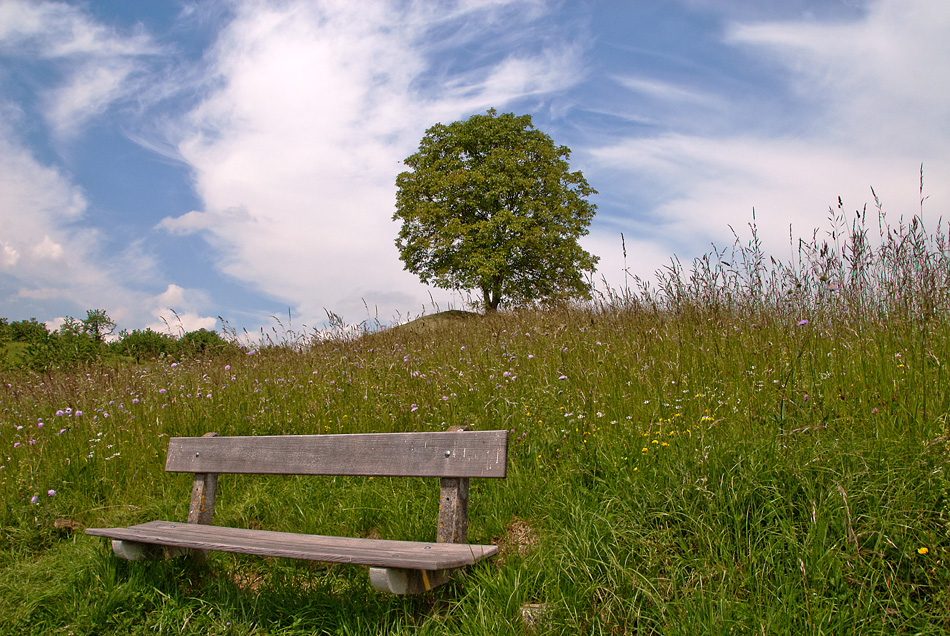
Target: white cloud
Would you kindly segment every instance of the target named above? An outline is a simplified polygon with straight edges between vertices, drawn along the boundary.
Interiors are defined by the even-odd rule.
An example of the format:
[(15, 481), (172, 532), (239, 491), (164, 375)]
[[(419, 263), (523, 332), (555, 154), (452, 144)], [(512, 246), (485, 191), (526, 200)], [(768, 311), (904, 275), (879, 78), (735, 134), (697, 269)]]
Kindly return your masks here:
[(164, 292), (146, 301), (150, 311), (153, 321), (145, 326), (150, 330), (178, 337), (188, 332), (203, 329), (213, 330), (218, 322), (217, 318), (200, 315), (198, 309), (205, 308), (209, 305), (209, 301), (205, 293), (197, 290), (186, 289), (171, 283)]
[(378, 309), (384, 321), (396, 314), (421, 310), (417, 299), (427, 297), (425, 289), (401, 267), (393, 242), (399, 228), (393, 223), (396, 175), (404, 168), (400, 161), (414, 151), (425, 129), (437, 121), (450, 121), (517, 98), (565, 89), (578, 79), (580, 50), (572, 42), (552, 41), (535, 50), (514, 50), (488, 61), (451, 73), (451, 81), (436, 81), (446, 48), (486, 34), (486, 28), (510, 34), (519, 30), (517, 3), (493, 3), (489, 8), (456, 7), (449, 9), (392, 2), (289, 2), (278, 4), (250, 1), (235, 4), (236, 18), (219, 36), (208, 73), (218, 87), (189, 115), (191, 127), (179, 144), (180, 155), (192, 166), (204, 209), (165, 219), (158, 226), (174, 234), (199, 232), (220, 251), (220, 271), (292, 307), (305, 323), (316, 325), (325, 318), (324, 307), (357, 322)]
[(27, 0), (0, 0), (0, 49), (5, 55), (43, 60), (64, 72), (64, 83), (46, 88), (42, 97), (46, 119), (56, 134), (62, 137), (69, 137), (75, 134), (93, 117), (102, 113), (113, 103), (134, 93), (140, 87), (134, 77), (142, 67), (141, 58), (159, 53), (160, 49), (143, 31), (121, 34), (97, 22), (81, 8), (62, 2)]
[(2, 247), (2, 258), (0, 261), (4, 267), (13, 267), (18, 262), (20, 255), (18, 251), (6, 244), (0, 243)]
[(32, 253), (34, 257), (40, 260), (59, 261), (63, 260), (63, 249), (62, 245), (51, 240), (49, 236), (45, 235), (43, 240), (37, 244), (32, 249)]
[(692, 89), (679, 86), (673, 83), (640, 77), (624, 76), (619, 76), (615, 78), (618, 83), (630, 90), (660, 100), (670, 102), (681, 102), (701, 104), (707, 106), (720, 101), (717, 97)]
[(770, 57), (790, 72), (790, 79), (800, 95), (825, 104), (828, 118), (820, 122), (830, 139), (873, 149), (893, 146), (912, 151), (922, 161), (943, 156), (950, 136), (950, 83), (943, 78), (950, 58), (950, 4), (936, 0), (880, 0), (869, 5), (864, 19), (852, 22), (788, 22), (733, 25), (727, 35), (727, 41)]
[[(734, 130), (753, 130), (739, 119), (751, 116), (740, 102), (727, 107), (734, 119), (723, 133), (704, 136), (670, 132), (651, 137), (627, 138), (592, 151), (596, 168), (633, 197), (644, 184), (655, 194), (644, 231), (653, 241), (688, 260), (708, 250), (711, 240), (721, 248), (731, 245), (736, 235), (748, 241), (753, 208), (766, 252), (781, 258), (790, 258), (790, 226), (795, 237), (809, 238), (814, 230), (829, 231), (828, 211), (841, 195), (848, 213), (873, 203), (871, 187), (878, 193), (891, 223), (919, 212), (918, 181), (920, 163), (925, 165), (925, 195), (931, 195), (932, 206), (923, 210), (931, 228), (950, 196), (950, 88), (942, 73), (950, 63), (950, 42), (945, 36), (950, 26), (950, 5), (940, 2), (882, 0), (869, 5), (863, 18), (850, 21), (803, 21), (733, 24), (726, 33), (726, 42), (772, 61), (778, 85), (790, 86), (809, 109), (798, 108), (783, 122), (784, 130), (738, 133)], [(664, 264), (662, 260), (642, 266), (647, 274)], [(785, 130), (797, 131), (791, 138)]]
[[(21, 131), (33, 129), (22, 108), (4, 99), (0, 103), (0, 249), (0, 295), (7, 312), (42, 312), (55, 315), (81, 314), (88, 307), (102, 307), (116, 320), (137, 325), (155, 317), (149, 310), (158, 308), (138, 286), (150, 284), (157, 277), (155, 260), (140, 240), (119, 248), (106, 247), (105, 235), (94, 226), (87, 195), (67, 171), (39, 159)], [(123, 35), (94, 21), (83, 9), (66, 3), (0, 0), (0, 54), (7, 58), (23, 57), (38, 65), (48, 63), (53, 85), (38, 81), (38, 93), (48, 124), (58, 136), (74, 134), (85, 122), (103, 112), (115, 100), (126, 98), (135, 85), (129, 80), (138, 68), (136, 59), (157, 50), (146, 35), (139, 32)], [(178, 308), (187, 313), (196, 308), (185, 303)]]

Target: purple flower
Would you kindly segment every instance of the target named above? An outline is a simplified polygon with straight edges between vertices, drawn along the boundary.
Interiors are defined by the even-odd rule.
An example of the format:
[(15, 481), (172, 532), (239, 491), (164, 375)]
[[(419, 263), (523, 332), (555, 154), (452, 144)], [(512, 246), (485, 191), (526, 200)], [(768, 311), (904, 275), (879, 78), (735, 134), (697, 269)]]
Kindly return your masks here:
[(55, 414), (57, 417), (62, 416), (64, 415), (64, 411), (62, 410), (57, 410)]
[(38, 429), (43, 427), (44, 425), (45, 424), (41, 421), (37, 423), (37, 427)]
[(231, 366), (230, 365), (226, 365), (225, 368), (226, 372), (227, 371), (231, 369)]
[(66, 432), (66, 430), (68, 429), (64, 428), (58, 431), (57, 435), (61, 435)]
[(48, 497), (52, 497), (56, 495), (57, 493), (55, 490), (51, 489), (50, 488), (47, 492)]
[(31, 499), (29, 503), (34, 504), (38, 503), (39, 498), (38, 495), (34, 495)]
[(76, 410), (78, 411), (75, 411), (74, 417), (77, 417), (82, 416), (83, 412), (80, 410)]
[(410, 412), (415, 412), (418, 408), (419, 407), (415, 404), (412, 404), (410, 410)]
[(803, 319), (797, 323), (797, 326), (801, 327), (809, 324), (809, 322), (807, 319)]
[(879, 412), (878, 407), (877, 409), (876, 407), (872, 409), (871, 413), (874, 414), (875, 414)]
[(247, 352), (246, 355), (253, 355), (257, 352), (256, 351), (252, 349)]
[(560, 377), (559, 375), (559, 380), (566, 380), (567, 378), (567, 376), (565, 375), (561, 375)]
[(17, 448), (20, 444), (20, 442), (18, 441), (13, 443), (13, 448)]

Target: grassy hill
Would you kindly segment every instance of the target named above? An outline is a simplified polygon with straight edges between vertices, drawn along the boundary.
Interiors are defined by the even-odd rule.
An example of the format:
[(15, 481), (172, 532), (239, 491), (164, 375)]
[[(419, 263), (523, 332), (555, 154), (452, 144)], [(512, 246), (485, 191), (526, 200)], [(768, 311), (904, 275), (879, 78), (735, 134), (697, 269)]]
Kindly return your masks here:
[[(924, 236), (914, 223), (891, 234), (873, 251), (854, 234), (850, 247), (801, 246), (797, 265), (768, 270), (754, 240), (736, 256), (701, 259), (686, 273), (675, 262), (654, 288), (644, 284), (584, 306), (464, 317), (438, 316), (357, 338), (227, 350), (204, 359), (65, 368), (40, 374), (8, 369), (0, 392), (0, 634), (520, 634), (947, 633), (950, 629), (950, 432), (947, 363), (950, 353), (950, 257), (947, 240)], [(469, 539), (501, 546), (500, 558), (476, 567), (436, 593), (406, 599), (376, 594), (362, 569), (215, 553), (204, 570), (181, 560), (129, 564), (113, 557), (107, 542), (82, 535), (82, 528), (186, 518), (191, 478), (163, 473), (168, 436), (441, 430), (458, 424), (510, 431), (509, 477), (472, 484)], [(433, 480), (350, 479), (223, 476), (215, 519), (218, 524), (312, 533), (426, 540), (434, 539), (439, 484)]]
[[(8, 378), (0, 389), (2, 420), (0, 632), (256, 634), (369, 633), (525, 633), (521, 606), (542, 604), (545, 617), (537, 629), (550, 633), (892, 632), (941, 633), (950, 628), (950, 573), (947, 568), (947, 385), (942, 361), (950, 358), (950, 331), (943, 321), (920, 324), (754, 319), (730, 314), (671, 314), (636, 311), (559, 310), (440, 321), (423, 329), (393, 329), (351, 342), (317, 344), (305, 353), (276, 348), (222, 358)], [(438, 595), (407, 599), (377, 595), (359, 568), (214, 554), (206, 573), (184, 562), (126, 563), (113, 558), (106, 542), (81, 535), (81, 527), (186, 518), (190, 478), (163, 473), (164, 448), (171, 435), (300, 433), (439, 430), (455, 424), (510, 430), (510, 478), (473, 484), (470, 540), (502, 545), (502, 558), (472, 570)], [(422, 480), (243, 477), (223, 477), (216, 523), (293, 531), (423, 540), (434, 538), (438, 483)]]

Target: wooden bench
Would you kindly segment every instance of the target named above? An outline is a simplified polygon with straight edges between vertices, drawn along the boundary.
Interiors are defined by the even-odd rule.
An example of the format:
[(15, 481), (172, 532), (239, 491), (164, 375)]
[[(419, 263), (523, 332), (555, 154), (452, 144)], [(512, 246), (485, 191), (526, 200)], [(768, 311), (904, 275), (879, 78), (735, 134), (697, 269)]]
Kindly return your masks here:
[[(448, 581), (452, 571), (495, 555), (497, 546), (466, 544), (469, 478), (505, 478), (507, 465), (507, 431), (472, 431), (452, 429), (446, 432), (414, 433), (225, 437), (210, 433), (202, 437), (170, 438), (165, 471), (195, 473), (187, 523), (155, 521), (125, 528), (88, 528), (85, 534), (110, 538), (117, 556), (132, 560), (187, 553), (203, 560), (211, 550), (368, 566), (373, 588), (398, 595), (425, 592)], [(435, 543), (324, 536), (211, 526), (219, 473), (251, 474), (440, 477), (442, 486)]]

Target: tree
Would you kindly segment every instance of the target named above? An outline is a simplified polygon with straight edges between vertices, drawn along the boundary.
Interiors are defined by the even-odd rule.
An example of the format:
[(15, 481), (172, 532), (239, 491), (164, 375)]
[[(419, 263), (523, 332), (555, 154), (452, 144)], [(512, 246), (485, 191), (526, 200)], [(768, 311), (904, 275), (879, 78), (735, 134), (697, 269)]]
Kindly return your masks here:
[(101, 309), (87, 310), (87, 318), (81, 321), (86, 334), (90, 336), (96, 343), (102, 343), (105, 336), (112, 333), (116, 327), (116, 323), (110, 318), (105, 310)]
[(502, 302), (512, 304), (590, 296), (590, 287), (583, 274), (593, 271), (598, 259), (579, 247), (578, 238), (586, 234), (597, 207), (585, 199), (596, 192), (579, 171), (569, 171), (569, 148), (555, 145), (551, 138), (533, 127), (530, 115), (497, 114), (494, 109), (450, 125), (437, 124), (427, 130), (417, 152), (403, 161), (411, 169), (398, 175), (396, 211), (392, 219), (403, 221), (396, 243), (406, 269), (418, 275), (423, 282), (447, 289), (480, 291), (485, 312), (494, 312)]

